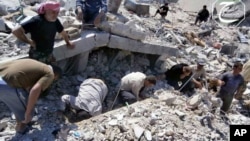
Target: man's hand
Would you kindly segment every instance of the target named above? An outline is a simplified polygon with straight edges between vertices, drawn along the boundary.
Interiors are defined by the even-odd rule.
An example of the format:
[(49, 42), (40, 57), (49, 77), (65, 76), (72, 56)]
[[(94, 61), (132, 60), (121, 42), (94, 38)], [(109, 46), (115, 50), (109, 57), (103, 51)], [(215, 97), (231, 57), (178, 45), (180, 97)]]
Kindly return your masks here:
[(32, 118), (31, 114), (25, 113), (25, 120), (21, 122), (27, 124), (32, 120)]
[(67, 46), (69, 49), (73, 49), (75, 46), (75, 44), (71, 42), (69, 42), (68, 44), (67, 42)]
[(30, 40), (29, 43), (31, 46), (32, 47), (35, 49), (36, 49), (36, 43), (32, 40)]
[(82, 21), (83, 19), (83, 13), (81, 7), (78, 6), (77, 9), (77, 20)]

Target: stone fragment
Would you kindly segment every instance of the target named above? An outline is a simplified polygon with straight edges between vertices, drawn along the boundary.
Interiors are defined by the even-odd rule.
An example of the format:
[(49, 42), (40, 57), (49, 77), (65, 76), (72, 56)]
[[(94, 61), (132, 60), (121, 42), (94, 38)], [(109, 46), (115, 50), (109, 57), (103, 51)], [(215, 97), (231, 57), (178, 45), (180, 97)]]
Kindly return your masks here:
[(152, 139), (152, 135), (150, 131), (149, 130), (145, 130), (144, 133), (144, 135), (147, 141), (151, 141)]
[(136, 138), (139, 139), (142, 135), (145, 129), (141, 127), (136, 124), (133, 126), (134, 133)]

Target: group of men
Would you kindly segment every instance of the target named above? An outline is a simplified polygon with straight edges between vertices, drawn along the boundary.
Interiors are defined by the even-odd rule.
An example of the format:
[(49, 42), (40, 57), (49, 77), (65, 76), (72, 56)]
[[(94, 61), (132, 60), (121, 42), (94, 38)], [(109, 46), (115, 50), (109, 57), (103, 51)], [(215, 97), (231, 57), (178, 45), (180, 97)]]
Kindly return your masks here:
[[(195, 24), (194, 22), (195, 26), (199, 21), (199, 23), (204, 22), (206, 22), (208, 20), (209, 16), (209, 11), (207, 10), (207, 6), (205, 5), (204, 4), (203, 9), (201, 9), (198, 13), (196, 17)], [(158, 14), (160, 14), (162, 19), (165, 19), (166, 15), (167, 16), (169, 9), (169, 5), (170, 4), (166, 3), (165, 4), (161, 6), (161, 7), (157, 9), (154, 16), (152, 17), (154, 17)]]
[[(16, 132), (23, 133), (26, 131), (27, 127), (31, 120), (36, 102), (40, 95), (52, 84), (53, 80), (57, 80), (62, 73), (62, 69), (55, 65), (56, 59), (53, 54), (54, 42), (56, 33), (59, 33), (65, 41), (68, 48), (73, 49), (75, 45), (70, 41), (67, 34), (58, 18), (59, 10), (60, 12), (60, 2), (50, 0), (41, 4), (37, 10), (38, 15), (33, 17), (29, 20), (20, 24), (20, 26), (12, 30), (12, 33), (20, 40), (30, 45), (29, 55), (29, 59), (21, 59), (4, 63), (0, 65), (0, 100), (4, 102), (14, 114), (16, 118)], [(78, 18), (84, 22), (93, 22), (95, 17), (100, 13), (107, 12), (107, 5), (106, 0), (77, 0), (76, 5)], [(84, 89), (80, 89), (79, 93), (85, 93), (84, 90), (86, 86), (90, 92), (97, 90), (96, 93), (102, 91), (100, 99), (102, 101), (107, 93), (107, 87), (101, 80), (95, 79), (91, 79), (82, 83), (81, 88), (84, 87)], [(96, 109), (88, 112), (92, 115), (95, 115), (101, 109)], [(62, 100), (67, 102), (67, 96), (63, 96)], [(29, 38), (25, 35), (30, 32), (31, 37)], [(94, 103), (90, 106), (95, 106), (100, 103)], [(93, 84), (99, 85), (96, 88)], [(88, 106), (83, 109), (87, 110)], [(92, 89), (87, 86), (94, 87)], [(89, 93), (90, 97), (91, 99), (91, 93)]]
[[(20, 40), (29, 44), (30, 45), (29, 58), (31, 59), (21, 59), (5, 63), (0, 65), (0, 100), (4, 102), (14, 114), (16, 118), (16, 131), (22, 133), (26, 132), (27, 126), (31, 121), (36, 102), (40, 95), (52, 84), (53, 80), (57, 80), (62, 73), (62, 70), (58, 67), (54, 65), (56, 59), (53, 55), (54, 38), (57, 32), (61, 34), (65, 41), (69, 49), (73, 49), (74, 45), (69, 39), (62, 25), (58, 19), (58, 15), (60, 8), (60, 3), (53, 1), (45, 1), (38, 9), (38, 15), (23, 23), (20, 26), (13, 30), (13, 34)], [(62, 110), (69, 108), (73, 108), (77, 110), (77, 113), (82, 115), (86, 118), (100, 114), (102, 111), (102, 104), (108, 92), (108, 87), (103, 80), (95, 78), (90, 78), (83, 81), (76, 97), (71, 95), (63, 95), (61, 99), (63, 103)], [(192, 67), (186, 64), (177, 64), (165, 72), (165, 77), (169, 85), (173, 86), (177, 90), (184, 92), (191, 92), (196, 88), (201, 88), (206, 77), (206, 73), (204, 69), (205, 64), (204, 60), (199, 60), (196, 66)], [(148, 76), (140, 72), (133, 72), (124, 76), (121, 80), (117, 94), (119, 100), (123, 103), (128, 103), (130, 104), (144, 98), (143, 93), (144, 90), (155, 85), (157, 80), (155, 76), (151, 75)], [(222, 111), (226, 112), (229, 108), (236, 91), (239, 92), (246, 83), (240, 73), (242, 70), (243, 65), (240, 63), (235, 63), (232, 72), (228, 72), (222, 75), (217, 84), (222, 87), (221, 88), (217, 95), (223, 100)], [(86, 22), (93, 22), (98, 14), (107, 12), (107, 7), (106, 0), (77, 0), (76, 5), (76, 12), (79, 20)], [(166, 4), (155, 13), (159, 13), (163, 16), (166, 16), (168, 11), (168, 4)], [(201, 21), (206, 20), (207, 15), (200, 11), (197, 18)], [(26, 37), (26, 33), (31, 33), (31, 38)], [(237, 97), (242, 96), (238, 92)]]

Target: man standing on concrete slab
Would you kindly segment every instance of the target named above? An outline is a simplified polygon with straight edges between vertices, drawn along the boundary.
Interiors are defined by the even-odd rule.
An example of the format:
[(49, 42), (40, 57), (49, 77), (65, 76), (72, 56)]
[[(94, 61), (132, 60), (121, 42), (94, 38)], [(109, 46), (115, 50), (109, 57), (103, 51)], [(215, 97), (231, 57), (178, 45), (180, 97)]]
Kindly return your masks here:
[(62, 107), (60, 107), (60, 110), (67, 112), (67, 109), (72, 108), (76, 111), (75, 116), (76, 117), (87, 118), (101, 114), (103, 109), (102, 106), (103, 102), (105, 99), (108, 92), (108, 88), (102, 79), (90, 78), (85, 80), (81, 83), (80, 88), (78, 94), (76, 97), (71, 95), (64, 95), (61, 97), (62, 103)]
[(220, 97), (223, 102), (223, 104), (221, 108), (221, 114), (225, 114), (229, 109), (233, 100), (235, 93), (239, 91), (242, 87), (244, 83), (244, 80), (241, 74), (240, 74), (242, 70), (243, 66), (243, 64), (239, 62), (237, 62), (233, 65), (233, 69), (232, 72), (227, 72), (223, 74), (222, 75), (220, 79), (217, 84), (220, 86), (221, 86), (219, 93), (218, 92), (217, 97)]
[(206, 22), (209, 16), (209, 10), (208, 12), (207, 7), (208, 6), (204, 5), (202, 10), (199, 11), (195, 21), (195, 25), (198, 23), (196, 22), (202, 23), (200, 22), (204, 22), (202, 21)]
[[(46, 1), (45, 3), (41, 4), (41, 5), (38, 9), (38, 14), (40, 15), (35, 16), (28, 21), (21, 24), (21, 26), (15, 29), (14, 29), (12, 33), (20, 40), (26, 43), (30, 44), (30, 46), (29, 57), (36, 60), (43, 62), (47, 64), (50, 64), (56, 61), (56, 60), (53, 55), (53, 50), (54, 46), (55, 36), (57, 32), (61, 34), (61, 35), (65, 41), (68, 48), (74, 48), (74, 44), (72, 44), (69, 40), (68, 36), (59, 20), (57, 19), (60, 8), (60, 4), (58, 2), (50, 1)], [(27, 38), (26, 33), (30, 33), (31, 35), (31, 39)]]
[(167, 83), (173, 87), (174, 87), (175, 90), (179, 90), (181, 88), (179, 84), (180, 81), (182, 84), (183, 80), (184, 80), (188, 77), (189, 77), (192, 71), (192, 70), (188, 65), (184, 63), (179, 63), (181, 64), (177, 64), (173, 66), (168, 70), (165, 73), (165, 78), (167, 81)]
[(62, 72), (60, 68), (52, 65), (47, 65), (38, 61), (31, 59), (19, 59), (21, 60), (16, 60), (5, 63), (0, 65), (0, 101), (3, 101), (15, 115), (17, 123), (16, 126), (16, 131), (20, 133), (24, 133), (27, 128), (27, 124), (31, 121), (35, 105), (40, 94), (48, 88), (54, 80), (58, 79)]
[(156, 83), (156, 77), (152, 75), (147, 76), (143, 73), (139, 72), (133, 72), (126, 75), (121, 79), (120, 86), (119, 97), (120, 101), (124, 104), (126, 102), (129, 104), (133, 103), (142, 99), (141, 94), (142, 91), (147, 88), (154, 86)]
[[(95, 21), (98, 16), (98, 18), (102, 17), (97, 15), (105, 15), (103, 14), (107, 12), (107, 0), (76, 0), (76, 9), (77, 19), (83, 22), (83, 26), (85, 24), (93, 24), (94, 26), (94, 21)], [(95, 23), (95, 24), (99, 24), (97, 23)]]
[(169, 10), (168, 3), (166, 3), (158, 9), (157, 10), (154, 16), (152, 17), (154, 17), (158, 14), (160, 14), (162, 19), (166, 19), (164, 18), (166, 17)]

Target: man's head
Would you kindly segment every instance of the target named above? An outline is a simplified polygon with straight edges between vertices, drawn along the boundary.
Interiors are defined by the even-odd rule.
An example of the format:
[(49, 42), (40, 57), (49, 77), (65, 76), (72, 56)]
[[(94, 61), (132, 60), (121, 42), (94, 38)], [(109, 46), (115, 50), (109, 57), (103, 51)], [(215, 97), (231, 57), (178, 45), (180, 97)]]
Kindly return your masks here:
[(51, 1), (47, 1), (42, 4), (41, 5), (38, 9), (38, 13), (40, 14), (44, 14), (44, 15), (47, 21), (48, 20), (49, 22), (53, 22), (56, 21), (57, 18), (60, 10), (60, 4), (59, 2)]
[(187, 66), (184, 66), (183, 69), (183, 74), (184, 76), (183, 77), (189, 76), (190, 75), (192, 71), (191, 67)]
[(208, 7), (205, 5), (203, 5), (203, 9), (206, 9)]
[(197, 69), (200, 70), (206, 65), (206, 64), (205, 60), (201, 59), (200, 58), (197, 62)]
[(63, 72), (61, 68), (57, 66), (53, 65), (50, 66), (52, 67), (54, 74), (54, 80), (55, 80), (59, 79), (62, 75)]
[(233, 73), (236, 74), (240, 74), (241, 70), (242, 72), (243, 64), (240, 62), (236, 62), (235, 64), (234, 62), (233, 69)]
[(156, 77), (152, 75), (147, 75), (149, 76), (146, 76), (144, 83), (145, 88), (146, 87), (150, 87), (155, 85), (156, 83), (157, 78)]
[(165, 6), (168, 6), (168, 3), (165, 3)]

